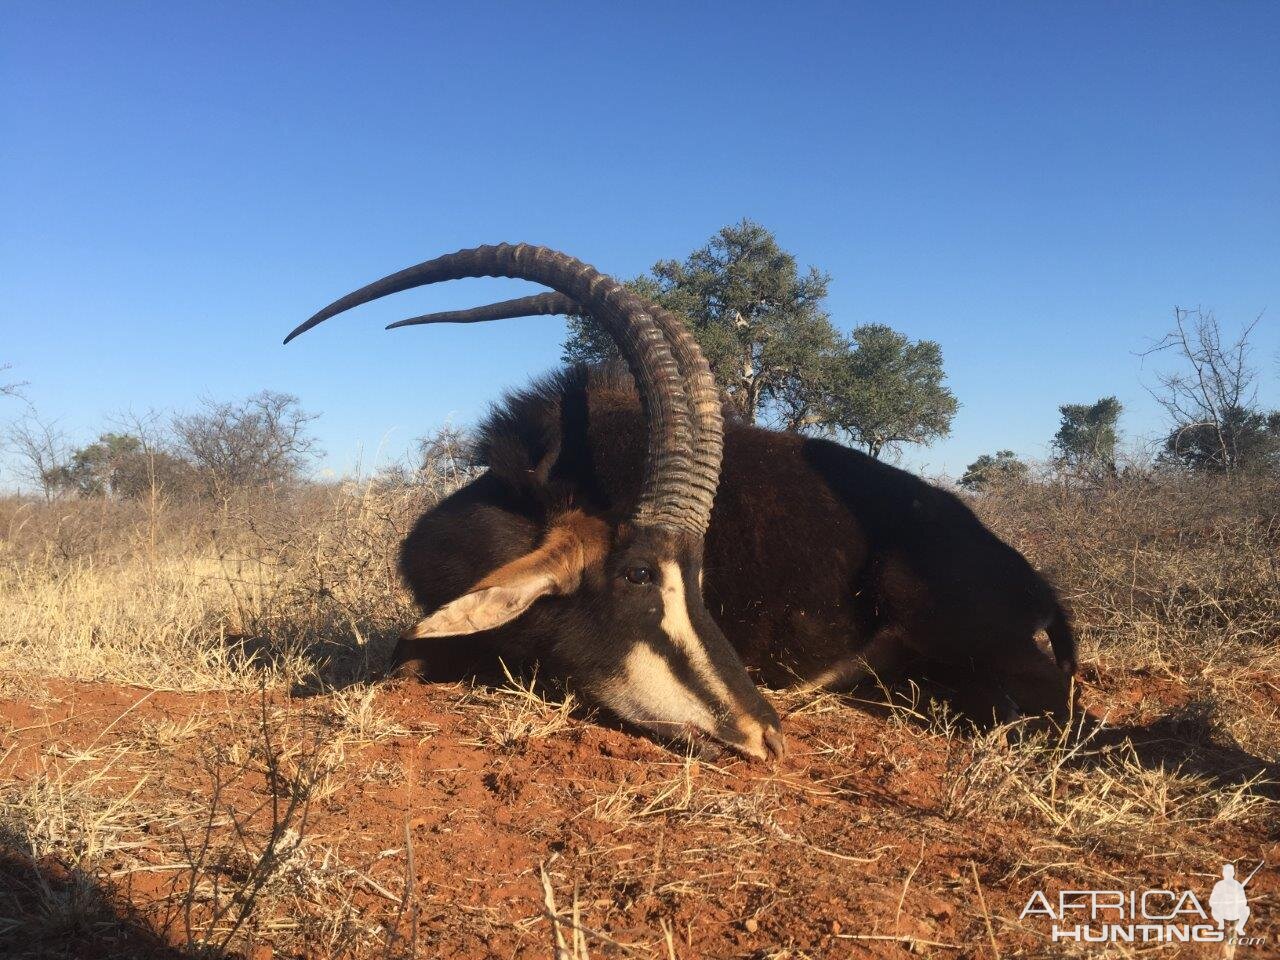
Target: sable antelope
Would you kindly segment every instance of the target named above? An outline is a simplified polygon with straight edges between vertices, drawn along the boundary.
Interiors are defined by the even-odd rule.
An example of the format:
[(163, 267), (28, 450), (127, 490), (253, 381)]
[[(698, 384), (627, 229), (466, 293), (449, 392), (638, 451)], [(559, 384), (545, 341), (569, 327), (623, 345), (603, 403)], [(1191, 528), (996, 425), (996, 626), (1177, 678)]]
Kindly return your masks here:
[[(427, 617), (404, 634), (393, 658), (399, 674), (426, 676), (442, 663), (537, 660), (569, 680), (580, 693), (630, 722), (663, 734), (707, 735), (755, 758), (783, 753), (777, 715), (760, 695), (743, 663), (771, 687), (800, 683), (839, 689), (922, 662), (946, 666), (981, 712), (1066, 715), (1075, 660), (1073, 633), (1053, 590), (1019, 553), (986, 529), (959, 498), (914, 476), (835, 443), (723, 420), (715, 379), (682, 320), (577, 260), (545, 248), (505, 244), (462, 251), (400, 271), (337, 300), (290, 333), (287, 341), (330, 317), (393, 292), (465, 276), (508, 276), (536, 281), (557, 291), (462, 311), (430, 314), (390, 325), (483, 321), (539, 314), (591, 314), (615, 340), (628, 368), (572, 367), (505, 398), (479, 428), (476, 454), (487, 471), (422, 516), (402, 546), (399, 568)], [(1035, 643), (1041, 629), (1048, 633), (1056, 664)]]

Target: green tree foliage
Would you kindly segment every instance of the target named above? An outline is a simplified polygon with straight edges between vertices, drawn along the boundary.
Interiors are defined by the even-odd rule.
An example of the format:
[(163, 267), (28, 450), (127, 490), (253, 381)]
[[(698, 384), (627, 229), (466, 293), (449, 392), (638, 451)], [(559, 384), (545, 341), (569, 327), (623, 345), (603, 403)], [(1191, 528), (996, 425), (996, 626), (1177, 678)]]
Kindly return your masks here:
[[(590, 364), (611, 362), (620, 359), (620, 355), (611, 337), (587, 314), (569, 316), (567, 333), (562, 346), (561, 360), (566, 364), (583, 363)], [(642, 277), (626, 282), (626, 286), (655, 300), (660, 300), (655, 284), (649, 277)]]
[(974, 491), (978, 491), (1025, 480), (1028, 470), (1027, 465), (1016, 457), (1012, 450), (1000, 450), (995, 455), (983, 454), (968, 466), (959, 482), (961, 486)]
[(887, 445), (902, 443), (926, 444), (947, 434), (959, 403), (945, 385), (940, 345), (933, 341), (912, 341), (885, 325), (873, 324), (855, 328), (845, 349), (834, 358), (828, 378), (828, 394), (821, 421), (836, 428), (877, 458)]
[(87, 497), (110, 496), (119, 499), (140, 499), (154, 492), (171, 496), (190, 487), (192, 471), (188, 463), (171, 453), (149, 447), (141, 438), (130, 434), (108, 432), (101, 435), (97, 441), (74, 451), (67, 463), (58, 468), (54, 482), (61, 490)]
[(1267, 413), (1230, 405), (1220, 411), (1217, 421), (1191, 424), (1174, 429), (1166, 439), (1161, 458), (1164, 463), (1180, 465), (1194, 470), (1215, 473), (1241, 472), (1256, 473), (1280, 469), (1280, 410)]
[(1101, 398), (1093, 404), (1067, 404), (1060, 406), (1061, 423), (1053, 442), (1059, 464), (1072, 472), (1094, 476), (1114, 475), (1116, 468), (1116, 448), (1118, 440), (1118, 420), (1123, 407), (1115, 396)]
[[(629, 286), (687, 319), (731, 407), (747, 422), (766, 421), (783, 429), (845, 435), (877, 456), (887, 444), (906, 442), (923, 443), (947, 434), (957, 403), (944, 384), (940, 345), (926, 340), (915, 344), (881, 324), (859, 327), (847, 339), (834, 327), (823, 306), (830, 278), (812, 267), (801, 273), (794, 256), (781, 249), (771, 231), (749, 220), (725, 227), (683, 261), (663, 260)], [(563, 354), (566, 362), (593, 362), (617, 356), (611, 341), (589, 317), (572, 318)]]
[[(204, 401), (203, 410), (162, 420), (155, 412), (140, 417), (131, 413), (114, 418), (116, 429), (101, 434), (95, 442), (77, 448), (54, 422), (40, 417), (34, 407), (0, 434), (0, 441), (14, 456), (16, 477), (39, 489), (48, 501), (60, 496), (105, 497), (126, 500), (148, 497), (183, 498), (205, 495), (222, 498), (241, 490), (266, 492), (292, 486), (302, 481), (304, 469), (318, 453), (309, 426), (317, 417), (302, 410), (296, 396), (266, 390), (239, 402)], [(457, 431), (445, 430), (436, 444), (422, 447), (424, 462), (456, 461), (455, 472), (465, 469), (459, 458), (465, 438)]]
[[(764, 227), (746, 219), (739, 224), (725, 227), (683, 261), (663, 260), (654, 265), (651, 275), (635, 279), (630, 286), (687, 319), (728, 401), (743, 419), (755, 423), (768, 405), (790, 391), (794, 404), (795, 380), (816, 381), (827, 353), (836, 349), (840, 337), (821, 306), (830, 279), (813, 268), (801, 276), (794, 257), (781, 249), (773, 235)], [(612, 343), (590, 318), (574, 318), (564, 350), (564, 360), (592, 362), (617, 355)]]

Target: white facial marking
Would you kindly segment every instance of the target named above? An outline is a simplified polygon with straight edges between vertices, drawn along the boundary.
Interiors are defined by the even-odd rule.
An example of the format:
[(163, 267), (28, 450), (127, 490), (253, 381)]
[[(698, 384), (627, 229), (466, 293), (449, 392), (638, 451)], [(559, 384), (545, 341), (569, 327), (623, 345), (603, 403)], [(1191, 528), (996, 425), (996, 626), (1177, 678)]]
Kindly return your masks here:
[(665, 659), (645, 644), (637, 644), (624, 659), (622, 681), (614, 684), (607, 697), (608, 705), (620, 715), (630, 720), (669, 727), (672, 734), (678, 733), (686, 724), (711, 733), (718, 727), (709, 710), (673, 673)]
[(734, 699), (712, 664), (703, 645), (690, 620), (682, 574), (679, 565), (672, 561), (667, 561), (660, 564), (663, 613), (661, 628), (674, 645), (687, 656), (696, 674), (726, 706), (734, 703)]
[(715, 669), (691, 622), (681, 569), (674, 561), (659, 564), (661, 576), (660, 590), (663, 614), (661, 628), (676, 650), (682, 655), (715, 699), (715, 703), (707, 704), (673, 673), (667, 659), (645, 644), (637, 644), (623, 661), (622, 674), (610, 687), (603, 699), (619, 716), (671, 735), (679, 735), (684, 728), (696, 728), (724, 740), (724, 728), (715, 715), (723, 712), (731, 716), (738, 735), (729, 741), (741, 752), (758, 759), (767, 758), (764, 725), (743, 711)]

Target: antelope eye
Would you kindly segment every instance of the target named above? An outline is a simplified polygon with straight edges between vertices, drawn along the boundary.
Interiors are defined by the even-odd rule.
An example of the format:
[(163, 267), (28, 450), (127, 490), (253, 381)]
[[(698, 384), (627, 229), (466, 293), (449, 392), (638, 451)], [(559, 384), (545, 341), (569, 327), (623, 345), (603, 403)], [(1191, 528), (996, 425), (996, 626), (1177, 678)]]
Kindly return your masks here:
[(624, 574), (626, 580), (632, 584), (641, 585), (645, 585), (653, 583), (656, 578), (655, 572), (651, 568), (644, 566), (636, 566), (627, 569)]

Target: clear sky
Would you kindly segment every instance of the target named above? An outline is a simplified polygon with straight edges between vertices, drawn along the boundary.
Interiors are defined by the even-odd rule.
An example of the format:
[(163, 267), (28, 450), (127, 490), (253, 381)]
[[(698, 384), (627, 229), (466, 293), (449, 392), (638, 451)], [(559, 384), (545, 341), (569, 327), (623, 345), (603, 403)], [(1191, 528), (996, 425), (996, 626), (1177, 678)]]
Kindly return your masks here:
[(4, 3), (0, 16), (0, 360), (14, 363), (33, 403), (87, 440), (113, 411), (188, 408), (202, 395), (233, 399), (266, 387), (292, 392), (317, 413), (328, 468), (343, 471), (443, 422), (470, 423), (501, 391), (557, 364), (564, 325), (559, 318), (382, 332), (391, 319), (519, 294), (525, 284), (472, 280), (400, 295), (331, 321), (285, 348), (281, 336), (331, 298), (395, 269), (464, 246), (506, 240), (552, 244), (624, 278), (696, 247), (722, 225), (749, 216), (771, 227), (787, 249), (833, 276), (829, 309), (840, 328), (876, 321), (942, 344), (951, 385), (962, 404), (950, 439), (908, 458), (916, 467), (957, 473), (978, 453), (1002, 447), (1044, 457), (1062, 404), (1118, 394), (1127, 435), (1154, 436), (1161, 421), (1145, 390), (1154, 368), (1134, 355), (1167, 328), (1173, 304), (1210, 306), (1232, 327), (1268, 310), (1257, 335), (1265, 401), (1280, 406), (1280, 3), (1265, 2), (890, 4), (552, 3)]

